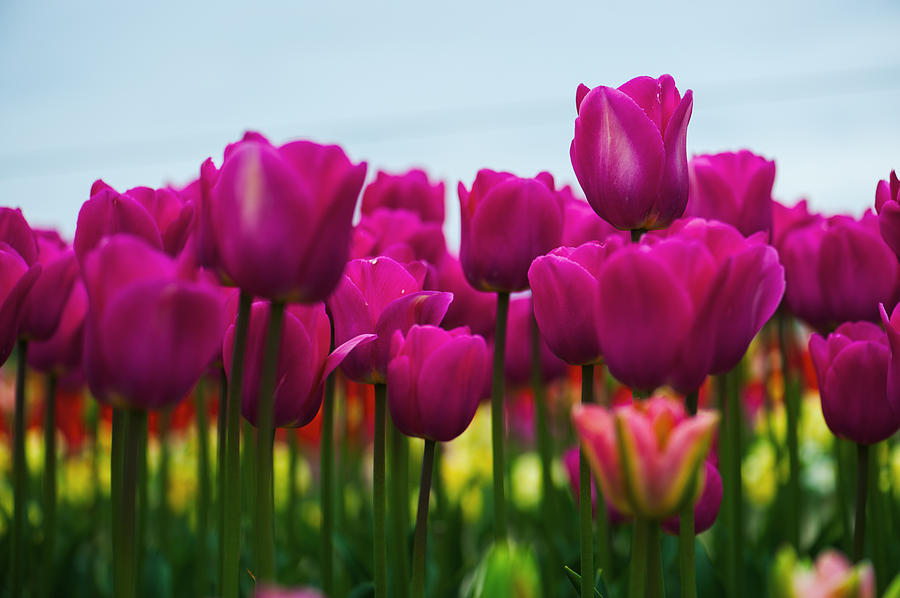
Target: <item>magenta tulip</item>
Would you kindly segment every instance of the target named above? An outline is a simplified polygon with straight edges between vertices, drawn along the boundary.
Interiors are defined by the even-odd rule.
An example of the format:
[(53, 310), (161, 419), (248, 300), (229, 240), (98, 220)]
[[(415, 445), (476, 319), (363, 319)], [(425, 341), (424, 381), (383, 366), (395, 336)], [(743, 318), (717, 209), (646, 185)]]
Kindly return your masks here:
[(38, 253), (35, 237), (19, 209), (0, 208), (0, 364), (5, 363), (12, 351), (19, 334), (27, 299), (41, 272), (42, 268), (37, 259)]
[[(860, 444), (873, 444), (892, 436), (900, 427), (900, 413), (891, 407), (887, 392), (891, 354), (887, 336), (877, 325), (867, 322), (848, 322), (840, 325), (827, 339), (818, 334), (811, 336), (809, 347), (818, 382), (823, 414), (829, 429), (837, 436), (848, 439)], [(886, 327), (891, 328), (885, 313)]]
[[(309, 305), (291, 305), (286, 308), (278, 357), (273, 405), (273, 427), (302, 427), (314, 419), (322, 404), (325, 379), (340, 363), (354, 347), (374, 340), (374, 335), (360, 335), (349, 340), (330, 353), (331, 327), (323, 302)], [(242, 393), (242, 414), (251, 424), (256, 425), (264, 347), (269, 316), (269, 303), (256, 301), (252, 306), (249, 324)], [(230, 378), (235, 329), (234, 323), (224, 335), (223, 352), (226, 375)]]
[(892, 309), (900, 295), (900, 263), (881, 236), (877, 217), (868, 211), (859, 221), (846, 215), (817, 219), (805, 225), (796, 226), (784, 235), (779, 249), (787, 280), (786, 301), (788, 308), (797, 316), (815, 328), (826, 331), (843, 321), (878, 321), (878, 304), (882, 303)]
[(206, 284), (178, 278), (176, 263), (161, 251), (130, 235), (115, 235), (105, 239), (85, 257), (83, 273), (90, 304), (85, 330), (84, 368), (87, 381), (95, 397), (114, 406), (160, 409), (173, 405), (184, 397), (217, 356), (222, 343), (223, 315), (222, 297), (216, 289)]
[(144, 187), (137, 187), (126, 192), (136, 199), (148, 212), (154, 219), (160, 232), (164, 251), (173, 256), (179, 254), (184, 247), (191, 230), (194, 214), (194, 205), (192, 201), (187, 201), (176, 191), (170, 188), (155, 189)]
[(584, 199), (575, 197), (569, 185), (556, 192), (562, 200), (564, 212), (563, 228), (560, 240), (560, 246), (575, 247), (591, 241), (603, 241), (611, 237), (620, 237), (625, 240), (627, 234), (616, 229), (600, 217)]
[[(717, 467), (708, 459), (704, 464), (705, 470), (703, 489), (695, 504), (694, 513), (694, 534), (699, 534), (711, 528), (717, 518), (722, 499), (723, 489), (722, 480)], [(662, 521), (662, 530), (677, 536), (680, 531), (680, 516), (674, 516)]]
[(88, 308), (88, 297), (83, 283), (80, 278), (75, 281), (66, 295), (59, 322), (52, 335), (48, 339), (40, 341), (30, 341), (27, 356), (29, 366), (39, 371), (55, 373), (60, 376), (78, 369), (81, 365), (84, 340), (84, 326)]
[(570, 155), (575, 174), (590, 204), (601, 217), (615, 227), (624, 230), (664, 228), (682, 215), (688, 200), (689, 180), (686, 147), (687, 128), (693, 105), (691, 89), (681, 96), (671, 75), (664, 75), (657, 79), (645, 76), (632, 79), (617, 89), (603, 86), (590, 89), (581, 84), (576, 93), (577, 116)]
[(436, 265), (447, 251), (441, 223), (423, 222), (417, 214), (404, 210), (394, 210), (379, 208), (369, 214), (365, 213), (353, 232), (351, 259), (382, 256), (391, 257), (399, 262), (404, 263), (421, 260), (430, 265)]
[(494, 333), (496, 314), (496, 297), (492, 294), (476, 290), (467, 282), (458, 258), (446, 252), (436, 266), (436, 289), (442, 291), (453, 293), (453, 299), (441, 324), (442, 328), (449, 329), (465, 326), (469, 327), (474, 334), (478, 334), (486, 339), (491, 339)]
[(528, 285), (527, 271), (534, 258), (558, 246), (562, 230), (563, 216), (562, 207), (553, 190), (552, 178), (546, 172), (532, 179), (520, 178), (508, 173), (485, 170), (478, 173), (470, 191), (460, 183), (458, 187), (461, 211), (461, 236), (460, 259), (464, 273), (470, 284), (478, 290), (494, 292), (514, 292), (526, 289)]
[(38, 260), (42, 267), (41, 274), (29, 293), (23, 313), (20, 334), (32, 340), (47, 340), (54, 334), (60, 323), (63, 311), (74, 284), (81, 274), (74, 251), (64, 243), (56, 231), (36, 231), (35, 236), (38, 248)]
[[(532, 302), (530, 297), (515, 297), (510, 302), (509, 308), (504, 369), (507, 387), (513, 389), (529, 384), (531, 380), (532, 365), (531, 338), (533, 322)], [(566, 364), (550, 350), (545, 339), (541, 337), (539, 350), (541, 379), (546, 384), (562, 378), (566, 372)]]
[(732, 225), (746, 236), (762, 231), (768, 234), (772, 227), (773, 211), (772, 189), (775, 176), (775, 163), (747, 150), (695, 156), (690, 162), (689, 167), (691, 185), (686, 215), (721, 221)]
[(484, 339), (463, 329), (448, 331), (438, 327), (413, 325), (404, 336), (400, 331), (395, 332), (392, 342), (391, 357), (387, 370), (388, 399), (391, 416), (398, 429), (405, 435), (445, 442), (459, 436), (472, 421), (487, 384), (490, 367), (490, 355)]
[(887, 397), (895, 417), (900, 418), (900, 306), (895, 307), (889, 318), (882, 304), (879, 308), (882, 323), (887, 336), (887, 340), (890, 348), (890, 357), (887, 378)]
[(787, 234), (797, 228), (799, 228), (823, 219), (821, 215), (809, 211), (807, 201), (804, 199), (796, 203), (794, 206), (788, 207), (773, 199), (773, 212), (771, 242), (781, 253), (783, 241)]
[(405, 267), (389, 257), (350, 261), (336, 289), (328, 300), (328, 306), (333, 318), (336, 344), (342, 344), (362, 334), (377, 334), (375, 342), (355, 347), (341, 364), (341, 369), (351, 380), (362, 383), (383, 383), (385, 379), (393, 334), (397, 331), (404, 333), (414, 324), (439, 324), (452, 300), (452, 294), (442, 292), (422, 291), (425, 268), (415, 263)]
[(393, 210), (403, 210), (415, 213), (424, 222), (443, 223), (445, 210), (445, 188), (443, 182), (432, 184), (423, 170), (413, 169), (401, 175), (393, 175), (379, 170), (375, 179), (364, 189), (361, 207), (362, 214), (369, 215), (381, 208)]
[(162, 239), (156, 221), (143, 205), (129, 193), (119, 193), (99, 179), (91, 187), (91, 197), (82, 206), (79, 212), (73, 244), (74, 250), (82, 267), (86, 256), (105, 237), (121, 233), (135, 236), (142, 239), (153, 247), (159, 249), (163, 247)]
[(259, 134), (247, 134), (243, 140), (227, 148), (222, 168), (217, 171), (209, 159), (201, 169), (201, 194), (196, 245), (202, 265), (216, 269), (229, 281), (251, 294), (269, 299), (309, 303), (324, 300), (337, 285), (349, 254), (353, 212), (365, 176), (366, 164), (353, 165), (340, 147), (320, 145), (305, 141), (292, 142), (276, 148)]
[(879, 181), (876, 187), (875, 207), (879, 218), (879, 226), (883, 239), (899, 258), (900, 256), (900, 182), (895, 171), (891, 171), (889, 179)]

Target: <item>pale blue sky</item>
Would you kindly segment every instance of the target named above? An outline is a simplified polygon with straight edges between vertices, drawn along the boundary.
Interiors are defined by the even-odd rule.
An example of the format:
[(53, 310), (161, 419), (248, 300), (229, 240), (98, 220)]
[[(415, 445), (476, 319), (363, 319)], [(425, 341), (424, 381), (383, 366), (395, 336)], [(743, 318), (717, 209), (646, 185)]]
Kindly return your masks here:
[[(548, 169), (562, 181), (574, 180), (567, 152), (574, 122), (574, 92), (578, 83), (618, 85), (634, 75), (672, 73), (680, 89), (693, 88), (696, 102), (688, 136), (689, 154), (745, 147), (777, 160), (776, 196), (788, 201), (806, 195), (819, 210), (860, 212), (873, 202), (875, 183), (900, 165), (900, 3), (815, 0), (742, 2), (494, 2), (462, 0), (450, 4), (413, 1), (388, 3), (280, 2), (194, 4), (185, 2), (127, 3), (5, 0), (0, 7), (0, 204), (21, 206), (32, 224), (58, 226), (71, 235), (78, 210), (95, 178), (102, 177), (117, 188), (189, 181), (207, 155), (220, 160), (223, 146), (253, 127), (278, 142), (301, 137), (342, 144), (351, 157), (391, 171), (418, 165), (449, 181), (448, 190), (460, 179), (469, 184), (480, 166), (509, 170), (525, 175)], [(454, 192), (448, 194), (448, 238), (458, 239), (458, 211)]]

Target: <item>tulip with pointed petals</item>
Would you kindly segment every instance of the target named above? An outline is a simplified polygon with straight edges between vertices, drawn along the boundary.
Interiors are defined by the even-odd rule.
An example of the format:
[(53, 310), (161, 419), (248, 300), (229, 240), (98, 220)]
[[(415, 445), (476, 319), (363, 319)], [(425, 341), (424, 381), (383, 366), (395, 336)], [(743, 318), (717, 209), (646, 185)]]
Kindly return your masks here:
[(59, 376), (78, 370), (81, 365), (84, 340), (84, 326), (88, 308), (88, 297), (83, 283), (80, 278), (75, 281), (66, 295), (59, 322), (49, 339), (30, 341), (27, 356), (29, 366), (38, 371), (55, 373)]
[(580, 84), (576, 93), (577, 116), (570, 155), (575, 174), (590, 204), (599, 215), (616, 228), (624, 230), (664, 228), (683, 214), (688, 200), (689, 180), (686, 147), (687, 128), (693, 105), (692, 90), (687, 90), (682, 98), (671, 75), (664, 75), (657, 79), (647, 76), (637, 77), (616, 88), (601, 86), (592, 89)]
[(445, 189), (443, 181), (432, 185), (423, 169), (413, 169), (403, 174), (393, 175), (379, 170), (375, 179), (364, 189), (361, 210), (364, 215), (373, 214), (377, 209), (403, 210), (415, 213), (424, 222), (443, 223), (445, 208)]
[(718, 413), (702, 411), (689, 418), (681, 402), (662, 397), (655, 397), (645, 401), (616, 407), (611, 410), (598, 405), (575, 405), (572, 415), (575, 427), (592, 468), (607, 500), (620, 512), (645, 519), (660, 520), (673, 515), (685, 500), (696, 500), (700, 495), (705, 475), (704, 463), (718, 420)]
[(689, 165), (691, 185), (686, 215), (721, 221), (730, 224), (747, 236), (760, 231), (769, 232), (772, 227), (772, 212), (773, 208), (772, 191), (775, 174), (775, 163), (745, 149), (737, 152), (727, 152), (711, 155), (694, 156)]
[[(811, 336), (809, 347), (818, 382), (824, 418), (830, 430), (837, 436), (848, 439), (860, 444), (873, 444), (892, 436), (900, 427), (900, 412), (893, 409), (888, 399), (887, 391), (891, 353), (887, 336), (877, 325), (867, 322), (848, 322), (839, 326), (827, 339), (818, 334)], [(884, 313), (886, 329), (893, 330)]]
[(353, 233), (351, 258), (356, 259), (381, 256), (391, 257), (399, 262), (404, 263), (421, 260), (431, 265), (437, 264), (446, 251), (446, 245), (441, 223), (422, 221), (417, 214), (409, 211), (379, 208), (368, 214), (364, 214)]
[(887, 398), (895, 418), (900, 419), (900, 307), (895, 307), (889, 318), (883, 304), (879, 308), (882, 322), (890, 349), (890, 357), (887, 376)]
[(74, 251), (66, 245), (55, 231), (34, 231), (39, 251), (38, 260), (42, 268), (41, 274), (29, 294), (23, 313), (20, 334), (32, 340), (47, 340), (53, 335), (59, 325), (63, 310), (74, 284), (79, 277), (80, 272)]
[[(354, 347), (374, 340), (375, 335), (360, 335), (348, 340), (329, 354), (331, 338), (331, 326), (323, 303), (307, 305), (291, 305), (286, 308), (279, 350), (273, 406), (273, 427), (302, 427), (314, 419), (322, 403), (325, 380)], [(256, 301), (252, 306), (249, 324), (246, 355), (243, 373), (242, 414), (251, 424), (256, 425), (264, 346), (269, 316), (269, 303)], [(230, 380), (235, 328), (233, 324), (225, 333), (223, 348), (225, 370)]]
[(461, 236), (460, 259), (465, 276), (471, 285), (480, 291), (501, 292), (516, 292), (528, 288), (527, 272), (532, 260), (558, 246), (562, 231), (563, 215), (561, 203), (553, 191), (553, 181), (549, 174), (543, 172), (534, 178), (520, 178), (508, 173), (483, 169), (478, 173), (470, 191), (461, 182), (458, 187), (461, 211)]
[(900, 180), (892, 169), (888, 180), (880, 180), (876, 187), (875, 207), (879, 218), (879, 227), (883, 238), (890, 248), (900, 257)]
[(27, 299), (42, 270), (38, 257), (37, 243), (33, 232), (18, 209), (0, 208), (0, 364), (5, 363), (11, 353), (19, 335)]
[(375, 342), (355, 347), (341, 364), (342, 371), (353, 381), (372, 384), (385, 382), (392, 338), (395, 331), (405, 332), (414, 324), (439, 324), (452, 300), (452, 293), (421, 291), (426, 269), (420, 264), (414, 263), (407, 267), (386, 256), (372, 259), (360, 259), (349, 262), (338, 286), (327, 301), (334, 322), (335, 344), (342, 344), (361, 334), (377, 334)]
[(128, 234), (142, 239), (154, 248), (162, 249), (163, 243), (157, 223), (144, 206), (128, 192), (120, 194), (100, 179), (92, 185), (90, 198), (84, 203), (79, 211), (73, 245), (74, 251), (83, 266), (86, 255), (96, 247), (104, 237), (119, 234)]
[(248, 133), (243, 140), (227, 147), (221, 169), (217, 170), (209, 159), (201, 168), (201, 192), (195, 245), (202, 265), (216, 269), (225, 279), (251, 294), (269, 299), (309, 303), (324, 300), (336, 286), (349, 255), (353, 211), (365, 176), (366, 164), (353, 165), (340, 147), (320, 145), (306, 141), (298, 141), (275, 147), (259, 134)]

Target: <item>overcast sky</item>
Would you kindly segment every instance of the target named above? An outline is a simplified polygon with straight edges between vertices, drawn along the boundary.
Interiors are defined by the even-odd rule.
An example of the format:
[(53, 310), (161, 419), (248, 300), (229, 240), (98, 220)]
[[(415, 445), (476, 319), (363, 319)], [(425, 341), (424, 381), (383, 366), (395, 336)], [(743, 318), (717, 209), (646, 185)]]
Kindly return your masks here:
[[(102, 178), (117, 188), (190, 181), (207, 155), (220, 162), (223, 147), (247, 129), (258, 129), (277, 143), (298, 137), (342, 144), (351, 158), (393, 171), (420, 165), (438, 177), (470, 183), (480, 166), (528, 175), (548, 169), (561, 181), (574, 181), (568, 154), (575, 114), (574, 93), (578, 83), (618, 85), (636, 75), (672, 73), (680, 89), (693, 88), (696, 100), (688, 135), (688, 154), (747, 148), (777, 160), (776, 196), (788, 202), (806, 196), (818, 210), (860, 213), (873, 202), (875, 183), (900, 165), (900, 3), (817, 0), (740, 2), (488, 2), (484, 1), (364, 3), (286, 1), (197, 4), (184, 2), (124, 3), (3, 0), (0, 13), (0, 205), (21, 206), (31, 224), (57, 226), (70, 235), (93, 179)], [(458, 244), (456, 192), (448, 193), (448, 237)]]

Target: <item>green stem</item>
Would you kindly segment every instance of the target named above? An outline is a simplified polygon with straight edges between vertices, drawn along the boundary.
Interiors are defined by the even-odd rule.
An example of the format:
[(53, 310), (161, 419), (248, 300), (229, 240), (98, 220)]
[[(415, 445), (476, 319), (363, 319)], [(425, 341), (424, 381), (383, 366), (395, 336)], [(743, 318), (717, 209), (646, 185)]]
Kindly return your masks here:
[(322, 431), (320, 451), (321, 467), (321, 484), (322, 540), (321, 555), (322, 583), (323, 593), (327, 596), (334, 596), (333, 557), (334, 511), (334, 440), (335, 382), (335, 373), (326, 379), (324, 398)]
[(507, 540), (507, 525), (504, 482), (505, 471), (504, 454), (504, 436), (505, 432), (504, 417), (505, 372), (504, 373), (507, 320), (509, 307), (509, 292), (498, 292), (494, 347), (491, 404), (491, 421), (493, 468), (493, 492), (495, 541), (500, 542)]
[(432, 475), (435, 455), (435, 440), (425, 439), (417, 512), (414, 541), (413, 572), (412, 582), (413, 590), (413, 598), (424, 598), (427, 531), (427, 524)]
[(697, 594), (696, 589), (695, 555), (694, 504), (693, 500), (686, 500), (681, 511), (679, 521), (679, 557), (681, 598), (696, 598)]
[(137, 516), (136, 549), (136, 577), (139, 588), (143, 577), (143, 567), (146, 545), (145, 541), (149, 511), (149, 477), (148, 454), (148, 418), (144, 417), (138, 424), (138, 447), (137, 462), (138, 466), (137, 481)]
[(869, 519), (870, 531), (870, 544), (872, 552), (872, 563), (874, 567), (876, 581), (878, 582), (878, 594), (882, 593), (886, 582), (893, 576), (894, 571), (888, 571), (885, 549), (889, 544), (886, 539), (890, 530), (890, 519), (883, 508), (882, 495), (879, 485), (881, 462), (878, 444), (870, 446), (868, 482), (869, 487), (868, 494), (868, 503), (867, 507), (870, 511)]
[(199, 492), (197, 508), (197, 532), (199, 540), (198, 557), (200, 567), (196, 574), (198, 582), (198, 596), (208, 595), (210, 590), (208, 586), (209, 574), (208, 548), (210, 489), (209, 458), (206, 389), (205, 381), (202, 377), (194, 394), (195, 402), (198, 450), (197, 467), (197, 474), (199, 482)]
[(647, 594), (648, 598), (663, 598), (665, 594), (661, 550), (661, 527), (659, 521), (650, 521), (648, 535), (648, 561), (647, 563), (648, 571)]
[(168, 499), (170, 480), (170, 446), (171, 408), (159, 411), (157, 436), (160, 449), (160, 457), (158, 473), (157, 500), (157, 549), (165, 561), (170, 543), (170, 515), (168, 505)]
[(646, 229), (632, 229), (631, 232), (631, 243), (638, 243), (642, 237), (647, 231)]
[(375, 384), (374, 446), (373, 465), (373, 550), (374, 592), (375, 598), (383, 598), (387, 597), (386, 576), (386, 544), (385, 521), (386, 510), (385, 483), (386, 385), (382, 384)]
[(287, 514), (286, 530), (289, 541), (289, 545), (293, 548), (296, 544), (297, 537), (296, 514), (296, 507), (299, 499), (297, 489), (297, 472), (299, 452), (297, 434), (295, 429), (287, 429), (289, 455), (288, 474), (288, 491)]
[[(45, 412), (44, 425), (44, 473), (42, 490), (44, 533), (43, 556), (44, 572), (55, 571), (54, 564), (54, 555), (57, 483), (56, 477), (57, 465), (56, 430), (55, 416), (56, 410), (56, 387), (57, 379), (56, 375), (51, 373), (46, 376), (46, 391), (44, 407)], [(51, 596), (53, 575), (41, 575), (42, 592), (43, 596)]]
[(273, 446), (274, 438), (273, 415), (273, 403), (278, 360), (285, 306), (283, 301), (271, 301), (270, 311), (264, 351), (260, 385), (257, 417), (256, 508), (256, 519), (254, 527), (256, 532), (257, 584), (276, 581), (273, 476)]
[(28, 559), (25, 558), (26, 548), (24, 540), (26, 500), (28, 476), (25, 449), (26, 420), (25, 415), (25, 391), (27, 356), (27, 341), (20, 339), (17, 343), (17, 364), (15, 390), (15, 405), (13, 441), (14, 463), (13, 483), (14, 487), (14, 515), (11, 551), (11, 565), (12, 569), (11, 596), (22, 596), (25, 576), (25, 567)]
[(843, 537), (842, 548), (848, 555), (852, 549), (852, 531), (851, 524), (849, 520), (849, 507), (850, 501), (847, 474), (847, 467), (845, 467), (845, 457), (844, 450), (848, 445), (847, 441), (838, 437), (833, 437), (833, 451), (835, 471), (835, 479), (837, 495), (837, 504), (838, 518)]
[(120, 592), (116, 594), (117, 598), (133, 598), (137, 592), (137, 555), (136, 532), (137, 492), (141, 428), (146, 425), (147, 412), (139, 409), (126, 409), (125, 414), (125, 428), (124, 449), (122, 459), (122, 470), (118, 473), (121, 477), (121, 502), (118, 551), (118, 568), (121, 581)]
[(217, 517), (217, 537), (218, 545), (216, 565), (217, 573), (217, 590), (221, 594), (223, 586), (223, 566), (225, 550), (225, 502), (226, 486), (225, 474), (227, 423), (228, 383), (224, 368), (221, 368), (219, 375), (220, 380), (219, 387), (219, 395), (217, 417), (217, 475), (216, 479), (217, 487), (216, 501)]
[[(581, 569), (581, 596), (593, 596), (594, 586), (593, 527), (591, 491), (592, 482), (590, 468), (583, 447), (580, 451), (579, 466), (579, 511), (580, 533)], [(581, 373), (581, 404), (589, 404), (594, 402), (593, 393), (593, 365), (583, 365)], [(605, 504), (597, 502), (598, 515), (601, 510), (605, 513)]]
[(120, 544), (121, 540), (120, 529), (121, 525), (123, 457), (125, 451), (126, 423), (127, 418), (124, 408), (114, 406), (112, 416), (110, 474), (111, 493), (112, 535), (113, 583), (115, 597), (122, 593), (122, 581), (119, 563), (121, 556)]
[(788, 502), (787, 526), (789, 533), (789, 539), (795, 550), (799, 550), (801, 513), (799, 442), (798, 431), (798, 425), (800, 405), (800, 398), (795, 386), (790, 368), (790, 354), (789, 335), (792, 329), (790, 317), (782, 307), (778, 314), (778, 334), (781, 357), (781, 363), (783, 387), (783, 397), (787, 422), (787, 442), (789, 461)]
[(240, 525), (241, 512), (240, 445), (241, 401), (242, 395), (244, 360), (246, 348), (247, 334), (252, 296), (241, 291), (234, 340), (234, 349), (232, 354), (231, 375), (228, 388), (228, 400), (226, 420), (226, 435), (224, 469), (225, 478), (223, 499), (224, 522), (224, 538), (222, 560), (220, 564), (223, 598), (238, 598), (239, 588), (239, 565), (241, 548)]
[(742, 591), (742, 549), (743, 543), (741, 461), (741, 414), (738, 393), (736, 386), (737, 373), (733, 371), (716, 377), (719, 402), (722, 416), (720, 426), (720, 439), (723, 455), (723, 490), (724, 520), (727, 538), (726, 543), (728, 592), (729, 598), (739, 598)]
[(864, 552), (866, 509), (868, 482), (870, 452), (869, 445), (863, 444), (857, 444), (857, 466), (856, 511), (854, 533), (853, 556), (854, 562), (858, 562), (863, 558)]
[(409, 571), (407, 534), (408, 530), (404, 513), (409, 512), (408, 493), (408, 447), (406, 437), (398, 430), (391, 417), (387, 417), (387, 427), (389, 442), (390, 475), (388, 480), (390, 485), (390, 497), (391, 549), (390, 553), (393, 572), (392, 578), (393, 586), (392, 596), (403, 598), (408, 597), (408, 587)]
[(637, 517), (634, 522), (631, 549), (631, 560), (629, 572), (629, 598), (646, 598), (647, 594), (649, 573), (648, 568), (648, 546), (650, 538), (650, 532), (651, 522)]

